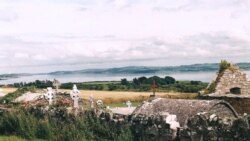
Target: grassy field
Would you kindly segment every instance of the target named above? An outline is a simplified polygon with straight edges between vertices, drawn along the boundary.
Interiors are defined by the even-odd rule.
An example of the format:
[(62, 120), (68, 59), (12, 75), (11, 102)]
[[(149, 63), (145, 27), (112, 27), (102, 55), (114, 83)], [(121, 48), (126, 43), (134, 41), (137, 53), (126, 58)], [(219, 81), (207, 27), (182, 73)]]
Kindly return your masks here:
[[(152, 92), (132, 92), (114, 91), (105, 91), (87, 90), (80, 90), (81, 94), (80, 95), (81, 98), (85, 99), (89, 99), (90, 96), (93, 95), (94, 99), (102, 99), (105, 104), (114, 107), (112, 106), (122, 107), (126, 106), (124, 103), (129, 100), (130, 101), (134, 104), (136, 104), (133, 106), (136, 106), (143, 101), (147, 100)], [(185, 99), (191, 99), (195, 98), (198, 94), (194, 93), (186, 93), (168, 92), (160, 92), (156, 93), (157, 96), (167, 98), (173, 98), (180, 99), (178, 98)], [(70, 90), (62, 90), (60, 91), (66, 92), (70, 92)]]
[[(81, 94), (80, 95), (82, 98), (87, 99), (89, 98), (89, 96), (93, 95), (95, 99), (101, 99), (103, 100), (108, 98), (119, 99), (132, 99), (138, 97), (144, 96), (145, 97), (149, 97), (152, 92), (134, 92), (116, 91), (106, 91), (88, 90), (80, 90)], [(159, 92), (155, 94), (162, 97), (177, 98), (191, 98), (198, 95), (195, 93), (186, 93), (168, 92)], [(60, 90), (63, 92), (70, 92), (70, 90)]]
[[(125, 106), (125, 102), (129, 100), (130, 101), (134, 104), (136, 104), (134, 106), (138, 105), (141, 102), (148, 99), (151, 93), (153, 92), (136, 92), (116, 91), (106, 91), (88, 90), (80, 90), (81, 94), (80, 95), (81, 98), (86, 99), (88, 100), (91, 95), (93, 95), (94, 99), (98, 100), (99, 99), (103, 100), (105, 104), (106, 104), (113, 107), (114, 106), (122, 107)], [(198, 95), (195, 93), (188, 93), (168, 92), (157, 92), (156, 95), (160, 97), (169, 98), (175, 98), (180, 99), (178, 98), (185, 99), (192, 99), (196, 97)], [(15, 88), (1, 88), (1, 89), (3, 93), (8, 93), (13, 92), (17, 89)], [(72, 90), (63, 89), (58, 90), (61, 92), (66, 92), (68, 93)], [(40, 91), (41, 93), (41, 90), (37, 90)]]
[(6, 94), (13, 92), (17, 90), (17, 88), (4, 88), (0, 87), (0, 92)]

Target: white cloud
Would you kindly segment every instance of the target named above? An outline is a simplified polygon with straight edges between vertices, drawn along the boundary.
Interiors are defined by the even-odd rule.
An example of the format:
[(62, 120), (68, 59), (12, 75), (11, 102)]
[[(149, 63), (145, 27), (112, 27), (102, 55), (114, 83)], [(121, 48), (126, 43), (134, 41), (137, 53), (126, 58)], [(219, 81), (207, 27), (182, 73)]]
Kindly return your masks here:
[[(72, 63), (75, 68), (83, 69), (87, 68), (121, 66), (132, 65), (172, 65), (209, 62), (216, 62), (223, 58), (227, 58), (233, 61), (250, 61), (250, 37), (250, 6), (248, 1), (240, 0), (220, 0), (216, 1), (206, 0), (178, 0), (174, 1), (156, 0), (105, 0), (101, 1), (97, 0), (54, 0), (56, 1), (46, 0), (42, 1), (16, 0), (11, 1), (5, 0), (0, 0), (0, 59), (5, 57), (5, 61), (0, 61), (0, 67), (5, 69), (0, 70), (0, 74), (10, 70), (9, 63), (13, 66), (29, 66), (40, 65), (47, 66), (47, 70), (36, 70), (39, 71), (50, 71), (58, 69), (72, 69)], [(67, 64), (64, 66), (51, 68), (51, 65), (57, 65)]]
[(42, 61), (49, 60), (47, 56), (41, 54), (37, 54), (32, 57), (35, 61)]
[(15, 59), (29, 59), (29, 55), (25, 53), (17, 52), (19, 53), (15, 53), (14, 56)]

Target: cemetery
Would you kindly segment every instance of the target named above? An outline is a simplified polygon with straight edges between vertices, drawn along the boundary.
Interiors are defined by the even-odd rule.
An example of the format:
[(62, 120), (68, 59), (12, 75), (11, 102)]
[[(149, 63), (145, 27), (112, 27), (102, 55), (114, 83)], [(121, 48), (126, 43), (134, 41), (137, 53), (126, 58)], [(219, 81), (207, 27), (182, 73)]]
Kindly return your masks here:
[[(163, 98), (156, 93), (157, 86), (154, 80), (152, 86), (153, 93), (148, 95), (148, 99), (144, 101), (135, 108), (130, 100), (125, 103), (126, 107), (112, 107), (108, 106), (101, 100), (95, 98), (92, 94), (88, 99), (84, 99), (79, 96), (80, 92), (75, 84), (70, 92), (60, 92), (60, 83), (57, 79), (53, 81), (53, 88), (49, 87), (42, 91), (35, 91), (31, 89), (24, 90), (22, 89), (1, 99), (0, 114), (1, 112), (0, 125), (0, 134), (6, 135), (11, 134), (16, 134), (27, 139), (62, 140), (114, 140), (155, 141), (228, 141), (240, 140), (245, 141), (250, 140), (250, 133), (249, 122), (250, 120), (247, 100), (249, 99), (248, 93), (249, 83), (244, 73), (234, 66), (230, 66), (218, 74), (218, 78), (208, 86), (207, 90), (214, 83), (218, 84), (214, 88), (212, 93), (201, 93), (199, 99), (175, 99)], [(16, 97), (12, 100), (10, 98), (11, 95)]]

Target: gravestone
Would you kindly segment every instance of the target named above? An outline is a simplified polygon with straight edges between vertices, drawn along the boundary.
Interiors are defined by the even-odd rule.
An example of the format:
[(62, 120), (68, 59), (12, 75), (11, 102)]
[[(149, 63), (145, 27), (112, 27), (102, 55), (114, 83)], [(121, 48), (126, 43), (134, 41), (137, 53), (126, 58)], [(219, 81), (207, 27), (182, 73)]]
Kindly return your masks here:
[(79, 107), (79, 97), (77, 96), (76, 95), (73, 99), (74, 103), (73, 101), (73, 108), (78, 109)]
[(78, 109), (79, 107), (79, 97), (80, 91), (78, 90), (76, 85), (74, 84), (72, 91), (71, 90), (70, 95), (73, 101), (73, 108)]
[(129, 101), (127, 101), (126, 104), (128, 108), (131, 108), (132, 103)]
[(96, 102), (96, 106), (99, 108), (103, 108), (103, 101), (101, 100), (97, 100)]
[(89, 95), (90, 108), (93, 109), (94, 107), (94, 98), (92, 94), (90, 97)]
[(71, 98), (73, 99), (75, 97), (79, 97), (80, 91), (78, 90), (76, 85), (74, 84), (72, 91), (70, 93)]
[(104, 107), (103, 102), (102, 100), (97, 100), (96, 103), (96, 109), (95, 107), (94, 111), (98, 118), (99, 117), (100, 117), (102, 113), (106, 112), (104, 111)]
[(57, 88), (56, 89), (56, 95), (58, 92), (58, 90), (61, 84), (60, 83), (58, 80), (54, 79), (53, 82), (53, 87)]
[(47, 91), (44, 95), (44, 98), (48, 100), (49, 101), (49, 105), (51, 105), (53, 103), (54, 93), (52, 88), (50, 86), (49, 88), (48, 86)]

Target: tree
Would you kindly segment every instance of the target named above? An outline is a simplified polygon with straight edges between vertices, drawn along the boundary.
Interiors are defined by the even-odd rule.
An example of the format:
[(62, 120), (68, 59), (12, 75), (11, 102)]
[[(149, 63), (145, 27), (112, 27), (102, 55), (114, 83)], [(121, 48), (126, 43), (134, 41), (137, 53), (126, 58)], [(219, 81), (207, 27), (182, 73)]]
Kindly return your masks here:
[(140, 84), (146, 84), (147, 78), (143, 76), (144, 77), (139, 77), (138, 80)]
[(121, 85), (128, 85), (129, 83), (126, 78), (122, 79), (121, 80)]
[(165, 80), (166, 84), (174, 84), (175, 83), (175, 79), (173, 77), (167, 76), (166, 75)]
[(134, 77), (133, 82), (135, 85), (139, 85), (139, 82), (137, 78), (135, 78)]

